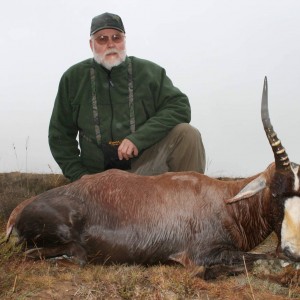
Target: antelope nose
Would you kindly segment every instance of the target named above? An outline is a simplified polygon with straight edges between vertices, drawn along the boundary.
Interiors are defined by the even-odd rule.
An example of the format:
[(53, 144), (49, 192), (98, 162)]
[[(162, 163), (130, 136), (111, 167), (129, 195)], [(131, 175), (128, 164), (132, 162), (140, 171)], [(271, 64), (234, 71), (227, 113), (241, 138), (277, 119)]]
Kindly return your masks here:
[(290, 259), (296, 262), (299, 262), (300, 260), (300, 255), (295, 253), (291, 251), (290, 246), (289, 248), (288, 246), (284, 248), (283, 251), (284, 255), (288, 257)]

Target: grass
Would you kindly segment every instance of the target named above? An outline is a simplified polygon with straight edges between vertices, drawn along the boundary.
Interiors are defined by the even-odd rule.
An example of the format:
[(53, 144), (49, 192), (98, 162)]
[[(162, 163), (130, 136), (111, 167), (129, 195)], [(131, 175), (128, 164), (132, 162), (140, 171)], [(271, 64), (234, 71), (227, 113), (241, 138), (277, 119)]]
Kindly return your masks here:
[[(46, 260), (35, 261), (26, 259), (20, 249), (15, 246), (12, 238), (11, 242), (0, 244), (0, 299), (156, 299), (243, 299), (247, 300), (272, 299), (291, 299), (300, 297), (300, 274), (296, 268), (292, 266), (281, 267), (260, 263), (251, 272), (246, 269), (244, 273), (234, 277), (226, 277), (211, 281), (205, 281), (198, 277), (192, 276), (188, 270), (180, 266), (167, 266), (161, 265), (149, 267), (122, 265), (105, 266), (101, 265), (89, 265), (83, 268), (73, 264), (66, 259)], [(2, 238), (5, 232), (5, 224), (12, 209), (22, 200), (44, 191), (64, 184), (68, 182), (62, 175), (48, 174), (2, 173), (0, 177), (0, 226)], [(261, 251), (268, 250), (276, 246), (276, 238), (272, 236), (260, 247)]]
[(24, 173), (14, 172), (12, 173), (0, 173), (0, 217), (3, 220), (7, 220), (11, 212), (18, 203), (25, 199), (30, 197), (41, 193), (45, 191), (62, 185), (68, 183), (68, 180), (59, 174), (38, 174)]

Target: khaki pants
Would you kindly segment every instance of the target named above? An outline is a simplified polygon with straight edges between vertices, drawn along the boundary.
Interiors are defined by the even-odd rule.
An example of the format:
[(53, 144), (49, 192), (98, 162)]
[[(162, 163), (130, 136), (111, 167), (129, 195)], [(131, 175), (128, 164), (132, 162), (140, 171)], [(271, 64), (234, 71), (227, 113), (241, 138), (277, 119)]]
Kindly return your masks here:
[(144, 151), (138, 159), (133, 159), (130, 172), (142, 175), (157, 175), (166, 172), (194, 171), (204, 173), (205, 169), (205, 151), (200, 132), (195, 128), (189, 124), (183, 123), (174, 127), (167, 136), (157, 143)]

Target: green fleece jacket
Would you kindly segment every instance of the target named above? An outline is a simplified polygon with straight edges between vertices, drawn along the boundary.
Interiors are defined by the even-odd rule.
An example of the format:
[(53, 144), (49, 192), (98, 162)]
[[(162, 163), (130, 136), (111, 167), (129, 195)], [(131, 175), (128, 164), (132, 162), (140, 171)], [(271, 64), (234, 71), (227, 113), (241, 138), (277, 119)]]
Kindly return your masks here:
[[(191, 115), (189, 102), (187, 96), (174, 86), (166, 74), (165, 70), (152, 62), (134, 57), (130, 57), (132, 64), (135, 125), (136, 131), (131, 133), (130, 126), (128, 80), (128, 65), (129, 57), (123, 63), (109, 71), (91, 59), (83, 61), (69, 68), (63, 75), (60, 82), (49, 126), (49, 143), (52, 154), (65, 176), (73, 181), (84, 175), (104, 171), (104, 160), (103, 153), (96, 141), (95, 122), (93, 115), (92, 94), (90, 68), (94, 67), (95, 71), (97, 104), (102, 142), (121, 140), (127, 138), (135, 144), (140, 153), (160, 140), (177, 124), (190, 122)], [(77, 136), (80, 142), (78, 146)]]

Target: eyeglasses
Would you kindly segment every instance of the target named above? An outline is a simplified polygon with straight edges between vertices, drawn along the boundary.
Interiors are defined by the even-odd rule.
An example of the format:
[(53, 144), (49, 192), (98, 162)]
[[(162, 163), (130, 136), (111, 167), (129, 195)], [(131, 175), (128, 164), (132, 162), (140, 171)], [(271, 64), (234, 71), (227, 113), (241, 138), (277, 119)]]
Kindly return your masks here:
[(125, 36), (121, 34), (115, 34), (111, 36), (100, 35), (94, 38), (93, 38), (98, 44), (103, 45), (107, 44), (110, 38), (113, 43), (120, 43), (124, 41)]

